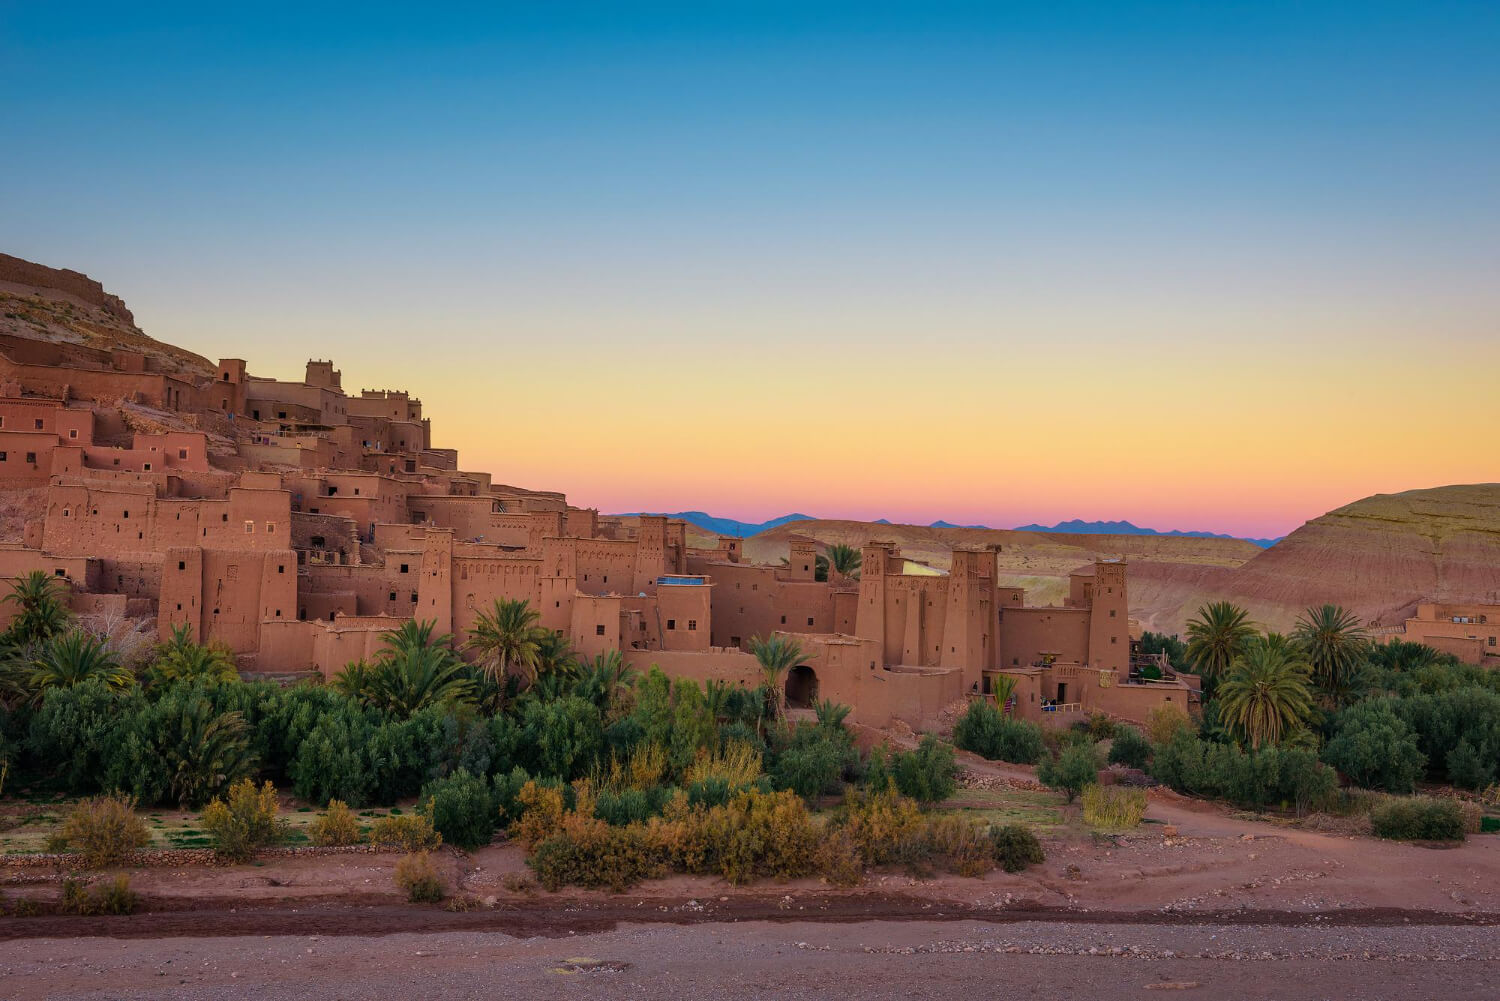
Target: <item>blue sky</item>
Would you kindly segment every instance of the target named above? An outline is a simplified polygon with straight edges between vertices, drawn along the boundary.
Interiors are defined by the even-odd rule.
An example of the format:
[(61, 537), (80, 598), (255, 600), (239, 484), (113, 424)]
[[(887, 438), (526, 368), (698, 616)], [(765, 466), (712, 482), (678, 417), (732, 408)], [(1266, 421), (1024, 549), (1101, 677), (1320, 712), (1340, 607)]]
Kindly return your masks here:
[[(1378, 366), (1419, 346), (1490, 362), (1500, 313), (1500, 6), (1475, 3), (622, 4), (350, 5), (58, 5), (0, 2), (0, 250), (90, 273), (126, 297), (147, 332), (209, 355), (248, 354), (257, 373), (293, 375), (309, 354), (335, 357), (355, 385), (410, 383), (472, 462), (615, 509), (674, 509), (708, 502), (669, 464), (615, 462), (586, 430), (628, 415), (647, 436), (674, 435), (683, 393), (703, 406), (696, 475), (725, 487), (747, 518), (822, 505), (821, 513), (999, 522), (1086, 516), (1274, 534), (1361, 494), (1487, 476), (1461, 449), (1396, 469), (1376, 455), (1467, 433), (1482, 384), (1435, 358)], [(718, 453), (727, 445), (756, 460), (776, 455), (796, 425), (746, 412), (801, 404), (796, 369), (859, 388), (896, 382), (917, 419), (980, 427), (1017, 412), (1020, 431), (1076, 436), (1086, 424), (1073, 402), (1129, 388), (1172, 405), (1085, 447), (1127, 484), (1102, 492), (1025, 447), (976, 441), (984, 466), (1006, 471), (976, 488), (942, 456), (882, 455), (921, 474), (925, 492), (880, 494), (868, 436), (919, 449), (909, 416), (887, 415), (863, 431), (811, 412), (830, 454), (850, 467), (829, 481), (774, 489)], [(1239, 465), (1195, 469), (1193, 427), (1252, 438)], [(1110, 459), (1127, 447), (1141, 466), (1204, 482), (1178, 501)], [(1392, 396), (1413, 408), (1404, 433), (1390, 414)], [(514, 400), (501, 420), (471, 399)], [(1313, 406), (1317, 385), (1348, 407)], [(621, 372), (651, 392), (620, 392)]]

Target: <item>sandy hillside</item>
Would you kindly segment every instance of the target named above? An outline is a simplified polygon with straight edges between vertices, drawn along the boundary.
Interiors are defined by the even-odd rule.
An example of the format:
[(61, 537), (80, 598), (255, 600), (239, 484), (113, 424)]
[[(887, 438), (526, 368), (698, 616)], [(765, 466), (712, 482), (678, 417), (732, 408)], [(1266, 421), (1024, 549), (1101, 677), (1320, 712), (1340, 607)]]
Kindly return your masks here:
[(1180, 633), (1187, 619), (1207, 600), (1229, 600), (1246, 607), (1263, 627), (1287, 631), (1305, 607), (1326, 602), (1342, 603), (1370, 622), (1397, 624), (1423, 599), (1500, 601), (1500, 483), (1440, 487), (1365, 498), (1315, 518), (1266, 551), (1244, 541), (1153, 536), (1083, 535), (892, 525), (847, 521), (810, 521), (779, 527), (747, 540), (746, 549), (752, 559), (773, 561), (786, 553), (787, 537), (798, 533), (824, 542), (861, 545), (874, 540), (895, 540), (907, 556), (945, 568), (952, 545), (997, 543), (999, 567), (1005, 581), (1029, 587), (1031, 603), (1057, 602), (1066, 592), (1066, 574), (1097, 556), (1122, 556), (1130, 561), (1131, 612), (1149, 629)]
[(801, 521), (769, 530), (745, 541), (749, 558), (771, 563), (786, 555), (789, 536), (802, 535), (827, 544), (840, 543), (857, 546), (882, 539), (896, 542), (907, 557), (942, 568), (949, 566), (951, 548), (958, 545), (999, 545), (997, 560), (1002, 581), (1027, 587), (1033, 603), (1058, 602), (1067, 591), (1067, 574), (1098, 557), (1126, 557), (1134, 568), (1146, 564), (1164, 564), (1188, 575), (1201, 568), (1231, 568), (1240, 566), (1261, 551), (1253, 544), (1242, 540), (1130, 535), (1091, 535), (883, 524), (835, 520)]

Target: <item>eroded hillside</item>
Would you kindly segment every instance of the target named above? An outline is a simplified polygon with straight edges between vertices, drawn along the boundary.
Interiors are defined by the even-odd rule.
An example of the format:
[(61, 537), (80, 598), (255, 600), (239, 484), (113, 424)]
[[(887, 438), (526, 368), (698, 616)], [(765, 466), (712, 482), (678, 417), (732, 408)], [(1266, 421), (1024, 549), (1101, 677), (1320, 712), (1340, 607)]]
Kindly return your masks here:
[(999, 544), (998, 566), (1005, 582), (1028, 586), (1032, 603), (1057, 602), (1066, 591), (1066, 574), (1096, 556), (1124, 556), (1130, 563), (1130, 610), (1148, 629), (1181, 633), (1187, 620), (1205, 601), (1228, 600), (1244, 606), (1266, 628), (1288, 631), (1306, 606), (1330, 602), (1346, 605), (1370, 623), (1400, 624), (1421, 600), (1500, 601), (1500, 483), (1448, 486), (1367, 497), (1312, 520), (1266, 551), (1244, 541), (1151, 536), (1096, 536), (875, 524), (849, 521), (807, 521), (771, 530), (746, 541), (747, 552), (754, 559), (773, 559), (785, 554), (787, 536), (804, 535), (826, 543), (861, 545), (874, 540), (895, 540), (907, 556), (945, 568), (949, 547), (960, 544)]

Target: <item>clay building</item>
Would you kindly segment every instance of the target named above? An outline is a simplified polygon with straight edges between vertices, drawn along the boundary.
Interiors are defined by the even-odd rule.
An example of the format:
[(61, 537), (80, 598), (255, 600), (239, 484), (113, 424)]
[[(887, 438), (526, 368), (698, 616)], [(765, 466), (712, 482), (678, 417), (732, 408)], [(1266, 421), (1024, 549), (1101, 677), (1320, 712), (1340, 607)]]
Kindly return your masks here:
[(660, 516), (612, 518), (569, 504), (565, 494), (496, 483), (488, 473), (462, 470), (457, 451), (436, 447), (420, 400), (401, 390), (364, 390), (350, 397), (332, 361), (310, 360), (300, 382), (251, 376), (243, 360), (225, 359), (211, 375), (164, 371), (154, 358), (14, 340), (0, 346), (0, 487), (44, 490), (45, 504), (18, 544), (0, 545), (0, 578), (39, 569), (69, 581), (74, 605), (154, 618), (159, 636), (185, 623), (199, 639), (227, 642), (247, 670), (330, 674), (378, 649), (382, 633), (413, 616), (461, 639), (496, 599), (525, 599), (585, 657), (618, 649), (631, 664), (684, 676), (759, 683), (751, 638), (785, 632), (806, 654), (785, 682), (794, 706), (829, 698), (849, 704), (862, 722), (929, 724), (956, 699), (988, 697), (1006, 676), (1016, 681), (1010, 710), (1042, 720), (1095, 709), (1138, 719), (1162, 701), (1187, 700), (1187, 686), (1177, 679), (1147, 680), (1133, 668), (1126, 564), (1106, 561), (1076, 571), (1063, 606), (1029, 607), (1024, 592), (997, 579), (995, 549), (957, 548), (946, 573), (913, 564), (888, 542), (866, 546), (858, 579), (816, 579), (820, 543), (794, 536), (783, 564), (749, 564), (737, 538), (691, 549), (683, 522)]

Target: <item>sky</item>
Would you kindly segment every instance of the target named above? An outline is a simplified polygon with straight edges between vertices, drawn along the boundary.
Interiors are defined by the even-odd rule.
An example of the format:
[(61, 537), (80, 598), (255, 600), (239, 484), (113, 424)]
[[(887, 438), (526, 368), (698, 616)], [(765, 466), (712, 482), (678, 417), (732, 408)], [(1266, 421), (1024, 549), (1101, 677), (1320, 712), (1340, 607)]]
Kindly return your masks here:
[(208, 357), (247, 357), (252, 374), (297, 379), (309, 357), (334, 359), (348, 389), (406, 387), (422, 399), (438, 445), (508, 484), (567, 491), (572, 503), (613, 511), (701, 509), (749, 520), (787, 514), (1011, 525), (1079, 517), (1271, 537), (1369, 493), (1500, 479), (1493, 444), (1500, 342), (1500, 6), (1493, 3), (804, 3), (578, 4), (47, 4), (0, 0), (0, 251), (88, 273), (125, 298), (146, 332)]

